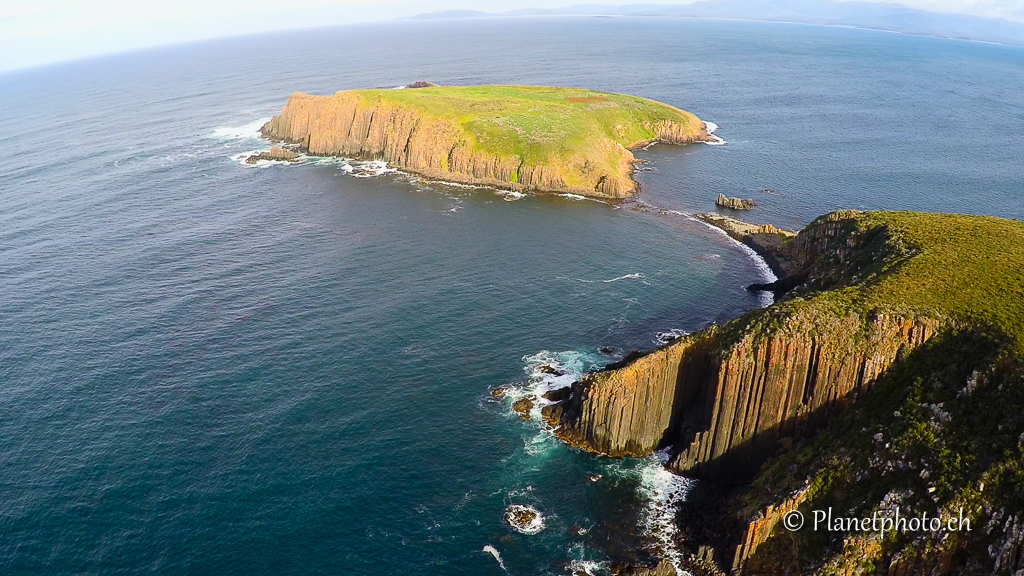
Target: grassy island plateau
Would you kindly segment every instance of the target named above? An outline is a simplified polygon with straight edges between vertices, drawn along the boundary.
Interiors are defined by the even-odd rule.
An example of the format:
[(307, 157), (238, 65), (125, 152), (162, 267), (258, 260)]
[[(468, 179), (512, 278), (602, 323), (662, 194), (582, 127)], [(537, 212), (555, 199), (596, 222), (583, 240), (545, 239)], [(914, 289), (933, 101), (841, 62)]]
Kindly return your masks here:
[(631, 196), (638, 188), (631, 175), (636, 159), (630, 150), (656, 142), (682, 144), (714, 140), (704, 123), (692, 114), (666, 104), (639, 97), (583, 89), (533, 86), (428, 86), (405, 89), (344, 90), (327, 97), (295, 93), (281, 112), (263, 127), (261, 134), (271, 140), (291, 143), (310, 155), (342, 156), (366, 160), (384, 160), (403, 170), (445, 181), (493, 186), (523, 192), (571, 193), (591, 197), (616, 199)]
[[(756, 287), (776, 291), (776, 304), (687, 336), (651, 353), (635, 352), (621, 362), (583, 377), (544, 408), (545, 417), (563, 440), (581, 449), (611, 456), (639, 456), (667, 448), (671, 470), (703, 479), (678, 517), (693, 573), (709, 573), (709, 557), (731, 574), (1017, 574), (1024, 566), (1024, 369), (1024, 222), (990, 217), (925, 213), (839, 211), (820, 217), (795, 236), (770, 227), (740, 226), (736, 220), (711, 217), (705, 219), (768, 255), (782, 277), (775, 284)], [(903, 515), (970, 518), (975, 531), (877, 532), (786, 530), (780, 522), (787, 512), (799, 510), (808, 518), (825, 507), (845, 517), (869, 517), (899, 509)]]

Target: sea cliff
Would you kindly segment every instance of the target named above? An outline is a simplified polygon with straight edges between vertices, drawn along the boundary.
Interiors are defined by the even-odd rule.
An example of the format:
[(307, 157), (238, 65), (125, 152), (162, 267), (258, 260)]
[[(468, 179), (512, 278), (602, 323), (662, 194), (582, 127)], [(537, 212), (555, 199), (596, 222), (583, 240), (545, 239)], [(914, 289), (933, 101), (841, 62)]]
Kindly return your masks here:
[[(557, 434), (566, 442), (586, 450), (614, 456), (640, 456), (662, 447), (672, 447), (675, 454), (670, 466), (677, 471), (704, 478), (726, 481), (747, 481), (773, 451), (779, 439), (818, 425), (855, 395), (864, 392), (896, 359), (931, 338), (943, 321), (921, 314), (902, 314), (879, 311), (864, 315), (855, 310), (835, 310), (828, 301), (774, 306), (688, 336), (618, 368), (592, 373), (573, 385), (571, 398), (548, 412), (559, 411)], [(844, 234), (844, 219), (827, 217), (811, 225), (785, 247), (789, 268), (807, 282), (822, 281), (829, 275), (854, 276), (857, 268), (855, 255), (864, 250), (874, 236)], [(823, 261), (836, 261), (842, 270), (822, 265)]]
[(579, 89), (522, 86), (426, 87), (407, 90), (349, 90), (322, 97), (295, 92), (281, 112), (263, 127), (260, 134), (274, 141), (291, 143), (310, 155), (348, 157), (367, 160), (384, 160), (401, 169), (435, 179), (461, 183), (486, 185), (520, 191), (569, 193), (611, 199), (628, 197), (638, 189), (631, 175), (636, 159), (629, 150), (655, 142), (682, 144), (709, 140), (705, 125), (693, 115), (665, 104), (637, 97)]
[[(714, 549), (716, 562), (734, 574), (1013, 574), (1024, 566), (1024, 501), (1019, 497), (1024, 476), (1024, 300), (1024, 223), (996, 218), (899, 212), (867, 213), (844, 211), (822, 216), (796, 235), (762, 243), (761, 250), (781, 261), (776, 304), (682, 338), (654, 352), (638, 353), (573, 383), (566, 399), (543, 409), (558, 436), (575, 447), (611, 456), (641, 456), (663, 448), (670, 452), (669, 469), (728, 488), (730, 496), (705, 504), (719, 507), (724, 529), (687, 526), (688, 518), (680, 517), (689, 550)], [(838, 514), (861, 517), (892, 510), (894, 503), (911, 513), (953, 516), (960, 509), (987, 532), (885, 535), (784, 530), (779, 523), (786, 513), (834, 507)], [(738, 238), (775, 231), (730, 220), (715, 223)]]

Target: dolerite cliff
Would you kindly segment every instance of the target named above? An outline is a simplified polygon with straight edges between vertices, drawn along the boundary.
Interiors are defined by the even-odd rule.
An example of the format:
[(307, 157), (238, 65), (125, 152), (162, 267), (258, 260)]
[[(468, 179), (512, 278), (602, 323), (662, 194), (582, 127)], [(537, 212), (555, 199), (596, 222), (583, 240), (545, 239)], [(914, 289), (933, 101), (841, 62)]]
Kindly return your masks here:
[[(558, 436), (576, 447), (612, 456), (642, 456), (662, 447), (671, 447), (675, 454), (670, 466), (677, 471), (713, 480), (747, 480), (772, 453), (779, 439), (817, 425), (849, 400), (849, 395), (863, 392), (900, 356), (930, 339), (942, 321), (922, 314), (834, 309), (831, 302), (801, 301), (797, 304), (782, 304), (679, 339), (665, 348), (643, 356), (620, 368), (592, 373), (573, 385), (571, 398), (548, 412), (560, 411)], [(857, 255), (868, 249), (875, 235), (848, 233), (849, 219), (834, 215), (812, 224), (786, 246), (794, 276), (804, 277), (807, 285), (837, 276), (852, 277), (858, 273)]]
[[(735, 574), (1015, 574), (1024, 567), (1024, 357), (1024, 223), (987, 217), (896, 212), (865, 213), (842, 211), (819, 218), (794, 237), (762, 243), (784, 263), (774, 305), (692, 334), (650, 353), (636, 353), (573, 384), (566, 399), (543, 408), (557, 435), (574, 447), (611, 456), (643, 456), (663, 447), (670, 452), (669, 469), (711, 482), (734, 496), (698, 505), (715, 507), (724, 527), (680, 526), (691, 550), (712, 549), (719, 565)], [(985, 530), (881, 535), (839, 531), (784, 531), (779, 523), (787, 512), (833, 508), (837, 516), (860, 517), (892, 513), (895, 506), (906, 514), (967, 518)], [(773, 233), (774, 229), (719, 221), (734, 236)]]
[(471, 184), (481, 184), (520, 191), (570, 193), (603, 198), (629, 197), (638, 187), (631, 176), (636, 160), (630, 149), (656, 142), (683, 144), (709, 140), (704, 123), (691, 114), (668, 105), (637, 97), (578, 89), (521, 86), (425, 87), (410, 90), (349, 90), (326, 97), (294, 93), (282, 111), (263, 127), (260, 134), (271, 140), (299, 145), (301, 150), (314, 156), (340, 156), (366, 160), (383, 160), (406, 171), (441, 180)]

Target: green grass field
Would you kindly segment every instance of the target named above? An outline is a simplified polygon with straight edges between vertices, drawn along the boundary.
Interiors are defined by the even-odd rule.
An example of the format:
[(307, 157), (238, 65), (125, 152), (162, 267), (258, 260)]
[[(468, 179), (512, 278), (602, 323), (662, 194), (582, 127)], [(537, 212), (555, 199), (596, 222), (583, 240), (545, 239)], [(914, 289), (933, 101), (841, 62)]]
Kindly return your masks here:
[(703, 124), (696, 116), (674, 107), (645, 98), (583, 89), (528, 86), (501, 86), (497, 85), (423, 88), (400, 90), (357, 90), (351, 91), (369, 103), (380, 101), (415, 107), (425, 116), (456, 121), (473, 141), (475, 148), (500, 156), (518, 156), (528, 164), (541, 165), (549, 163), (556, 157), (593, 149), (593, 144), (609, 139), (627, 148), (654, 139), (657, 135), (654, 127), (660, 122), (667, 121), (693, 128), (695, 132), (703, 129)]
[(1018, 353), (1024, 356), (1024, 222), (983, 216), (896, 211), (856, 214), (851, 232), (860, 236), (880, 231), (878, 251), (865, 250), (863, 263), (848, 268), (856, 274), (845, 287), (809, 295), (804, 302), (840, 310), (854, 309), (866, 314), (876, 310), (902, 312), (946, 319), (963, 326), (985, 326), (995, 330), (1014, 341)]

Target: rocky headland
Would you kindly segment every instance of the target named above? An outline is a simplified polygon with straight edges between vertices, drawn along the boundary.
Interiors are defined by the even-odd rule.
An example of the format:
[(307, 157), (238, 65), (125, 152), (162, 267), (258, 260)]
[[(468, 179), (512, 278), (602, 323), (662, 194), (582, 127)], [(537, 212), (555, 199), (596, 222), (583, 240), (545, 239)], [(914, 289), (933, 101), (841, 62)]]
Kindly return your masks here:
[(436, 86), (419, 81), (409, 90), (346, 90), (327, 97), (294, 93), (280, 114), (263, 126), (261, 134), (272, 141), (294, 144), (301, 151), (313, 156), (340, 156), (364, 160), (384, 160), (395, 167), (430, 178), (459, 183), (486, 185), (518, 191), (566, 193), (609, 199), (627, 198), (638, 189), (632, 173), (636, 160), (631, 150), (656, 142), (683, 144), (712, 140), (704, 123), (692, 114), (666, 104), (639, 97), (580, 89), (528, 86)]
[[(797, 234), (714, 215), (699, 216), (773, 260), (780, 279), (776, 285), (755, 287), (775, 291), (776, 304), (687, 336), (651, 352), (636, 352), (603, 370), (592, 372), (558, 394), (565, 399), (544, 407), (544, 416), (562, 440), (580, 449), (614, 457), (645, 455), (668, 448), (671, 471), (702, 479), (689, 510), (680, 514), (680, 546), (713, 561), (731, 574), (1016, 574), (1024, 565), (1024, 223), (988, 217), (894, 212), (865, 213), (842, 210), (819, 218)], [(956, 515), (962, 510), (981, 531), (890, 533), (786, 531), (778, 524), (785, 513), (833, 507), (840, 515), (861, 517), (892, 510), (895, 505), (905, 514)]]

